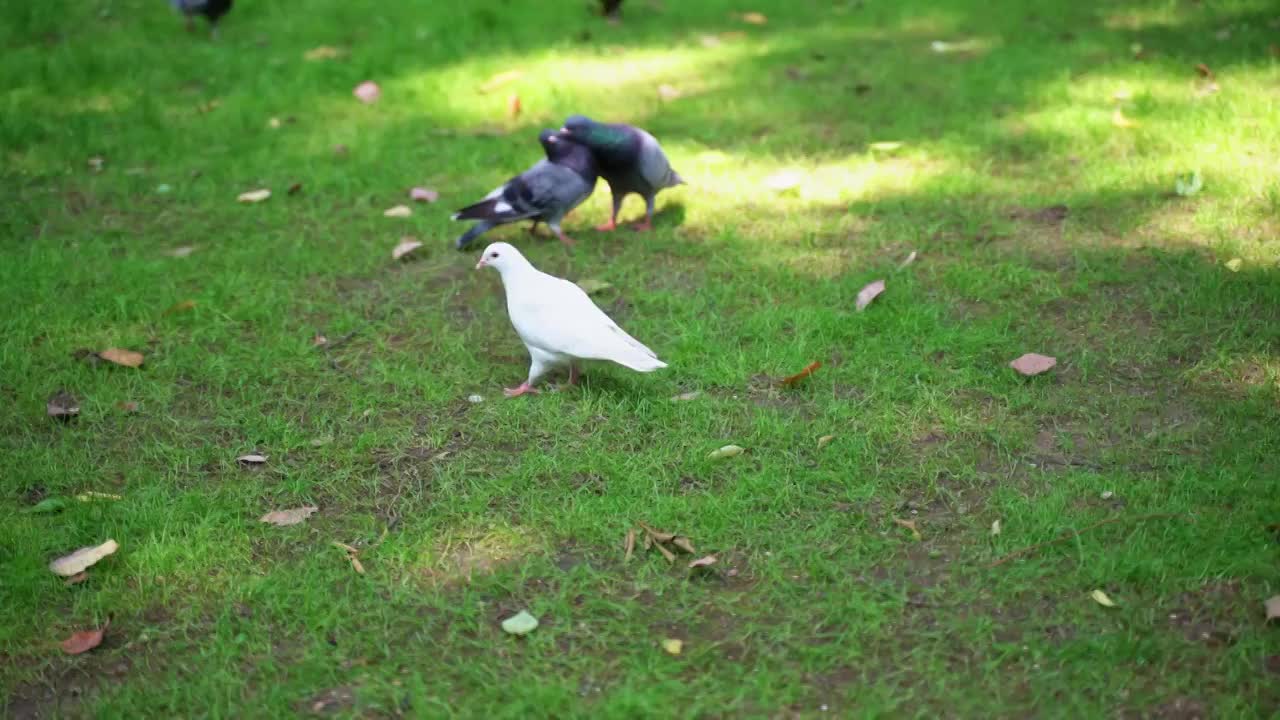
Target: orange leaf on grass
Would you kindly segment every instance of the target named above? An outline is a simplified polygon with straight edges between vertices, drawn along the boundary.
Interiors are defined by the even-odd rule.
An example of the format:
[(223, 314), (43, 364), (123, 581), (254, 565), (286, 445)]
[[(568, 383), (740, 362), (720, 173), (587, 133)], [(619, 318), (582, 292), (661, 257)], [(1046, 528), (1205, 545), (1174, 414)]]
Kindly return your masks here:
[(814, 361), (796, 374), (789, 376), (781, 380), (780, 384), (787, 386), (793, 385), (808, 377), (818, 370), (822, 365), (820, 361)]

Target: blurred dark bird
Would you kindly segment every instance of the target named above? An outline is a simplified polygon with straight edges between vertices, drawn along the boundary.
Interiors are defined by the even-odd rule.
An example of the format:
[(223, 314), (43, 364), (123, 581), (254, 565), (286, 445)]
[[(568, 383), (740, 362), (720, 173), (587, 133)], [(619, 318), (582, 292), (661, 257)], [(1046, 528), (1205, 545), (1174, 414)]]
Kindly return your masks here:
[(184, 15), (188, 32), (194, 29), (193, 15), (203, 15), (209, 22), (212, 36), (217, 38), (217, 24), (221, 17), (228, 13), (231, 9), (233, 0), (170, 0), (170, 4)]
[(473, 240), (494, 227), (527, 219), (534, 221), (533, 228), (540, 222), (545, 222), (565, 245), (571, 245), (575, 242), (560, 229), (560, 221), (567, 213), (587, 199), (593, 192), (597, 179), (597, 167), (592, 153), (588, 148), (550, 130), (543, 130), (538, 137), (547, 156), (521, 174), (512, 178), (477, 202), (458, 211), (451, 218), (455, 220), (476, 220), (480, 221), (456, 240), (456, 249), (465, 249)]
[(616, 228), (617, 217), (625, 197), (632, 192), (641, 195), (646, 202), (646, 219), (635, 226), (636, 230), (651, 230), (656, 195), (660, 190), (686, 183), (673, 168), (657, 140), (648, 132), (630, 125), (600, 123), (579, 114), (568, 118), (560, 134), (590, 148), (599, 167), (599, 173), (609, 184), (612, 196), (612, 211), (608, 222), (598, 226), (596, 230), (609, 231)]
[(601, 0), (602, 12), (603, 16), (611, 22), (615, 23), (620, 20), (620, 10), (623, 0)]

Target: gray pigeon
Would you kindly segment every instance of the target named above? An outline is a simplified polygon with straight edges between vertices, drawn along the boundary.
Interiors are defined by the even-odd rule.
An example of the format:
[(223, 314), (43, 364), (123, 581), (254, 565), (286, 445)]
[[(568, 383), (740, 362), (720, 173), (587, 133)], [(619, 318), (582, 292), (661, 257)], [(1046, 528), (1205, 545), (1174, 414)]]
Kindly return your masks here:
[(617, 217), (626, 194), (637, 193), (646, 201), (646, 219), (635, 226), (636, 230), (651, 230), (656, 194), (663, 189), (686, 183), (672, 168), (658, 141), (646, 131), (626, 124), (609, 124), (599, 123), (579, 114), (568, 118), (560, 134), (590, 147), (599, 166), (600, 175), (609, 183), (612, 196), (612, 211), (609, 221), (595, 228), (601, 232), (616, 229)]
[(545, 130), (538, 135), (547, 156), (521, 174), (511, 179), (485, 196), (481, 201), (461, 209), (451, 217), (455, 220), (480, 220), (477, 224), (456, 240), (456, 249), (463, 250), (477, 237), (496, 226), (526, 219), (533, 220), (535, 229), (538, 222), (545, 222), (565, 245), (573, 245), (574, 241), (561, 230), (559, 222), (570, 211), (586, 200), (593, 192), (598, 174), (596, 161), (588, 148), (568, 138), (563, 138), (553, 131)]
[(171, 5), (185, 16), (188, 31), (193, 30), (193, 15), (203, 15), (209, 22), (212, 36), (217, 37), (217, 24), (221, 17), (231, 10), (233, 0), (170, 0)]

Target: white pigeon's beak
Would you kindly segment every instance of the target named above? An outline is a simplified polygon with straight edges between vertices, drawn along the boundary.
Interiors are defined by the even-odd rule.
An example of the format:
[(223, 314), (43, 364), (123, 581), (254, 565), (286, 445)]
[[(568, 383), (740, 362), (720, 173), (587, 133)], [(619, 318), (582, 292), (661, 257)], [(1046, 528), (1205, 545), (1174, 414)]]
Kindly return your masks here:
[(475, 268), (477, 271), (487, 266), (482, 256), (482, 258), (476, 263)]

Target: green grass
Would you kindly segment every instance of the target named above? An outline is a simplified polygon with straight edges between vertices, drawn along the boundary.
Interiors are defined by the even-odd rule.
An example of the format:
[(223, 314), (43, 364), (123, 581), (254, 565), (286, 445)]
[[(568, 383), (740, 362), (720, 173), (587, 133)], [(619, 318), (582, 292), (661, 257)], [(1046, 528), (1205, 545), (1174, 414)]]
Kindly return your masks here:
[[(1279, 710), (1276, 628), (1266, 626), (1261, 603), (1277, 591), (1280, 454), (1280, 75), (1274, 6), (1262, 0), (1087, 3), (998, 0), (628, 2), (619, 27), (588, 14), (584, 2), (423, 3), (364, 0), (238, 4), (216, 42), (188, 33), (160, 0), (9, 3), (2, 12), (0, 304), (0, 703), (10, 716), (279, 717), (295, 712), (368, 717), (1269, 717)], [(672, 365), (653, 376), (593, 366), (584, 387), (506, 401), (499, 388), (523, 380), (527, 356), (508, 323), (496, 274), (471, 272), (477, 253), (449, 249), (462, 228), (447, 215), (537, 159), (536, 132), (575, 112), (634, 122), (657, 134), (689, 185), (661, 195), (656, 233), (594, 233), (609, 204), (604, 185), (565, 225), (578, 247), (500, 230), (546, 272), (612, 283), (597, 302)], [(639, 520), (686, 534), (721, 559), (714, 572), (693, 576), (650, 552), (623, 563), (622, 538)], [(112, 537), (122, 549), (69, 588), (45, 567), (50, 559)], [(113, 617), (105, 644), (85, 656), (63, 656), (58, 641)], [(439, 188), (442, 199), (401, 220), (381, 216), (416, 184)], [(74, 353), (117, 346), (146, 353), (142, 369), (94, 365)], [(21, 512), (36, 501), (94, 491), (121, 495), (43, 516)], [(45, 417), (44, 402), (61, 387), (80, 398), (82, 415), (66, 425)], [(306, 524), (280, 529), (257, 522), (263, 512), (306, 504), (321, 508)], [(1006, 364), (1028, 350), (1057, 356), (1054, 372), (1026, 380)], [(528, 638), (506, 637), (499, 621), (525, 607), (543, 622)], [(1110, 518), (1117, 520), (993, 568), (998, 557)], [(865, 313), (852, 310), (858, 289), (881, 277), (889, 288)], [(1175, 197), (1175, 177), (1198, 168), (1206, 180), (1200, 195)], [(823, 369), (792, 390), (769, 384), (818, 359)], [(426, 243), (410, 262), (391, 262), (390, 249), (406, 234)], [(788, 168), (803, 175), (799, 188), (777, 195), (764, 179)], [(350, 90), (366, 78), (382, 84), (382, 101), (362, 106)], [(519, 68), (524, 76), (491, 94), (477, 91), (491, 75)], [(341, 59), (307, 62), (303, 53), (324, 44), (348, 50)], [(235, 203), (236, 194), (262, 186), (276, 194), (260, 206)], [(332, 541), (363, 547), (358, 576)], [(717, 463), (705, 456), (728, 442), (749, 452)], [(1220, 91), (1204, 95), (1196, 63), (1211, 67)], [(265, 467), (239, 467), (237, 455), (264, 452)], [(1120, 605), (1106, 610), (1088, 597), (1100, 587)], [(510, 92), (524, 101), (520, 119), (504, 114)], [(679, 658), (660, 649), (664, 637), (686, 641)], [(735, 18), (746, 9), (768, 15), (762, 27)], [(962, 43), (960, 52), (934, 53), (931, 41)], [(893, 521), (915, 518), (922, 541)], [(1116, 104), (1136, 127), (1113, 125)], [(684, 93), (664, 103), (659, 84)]]

